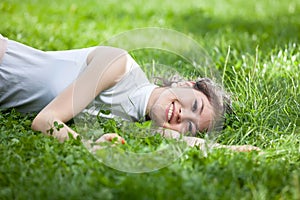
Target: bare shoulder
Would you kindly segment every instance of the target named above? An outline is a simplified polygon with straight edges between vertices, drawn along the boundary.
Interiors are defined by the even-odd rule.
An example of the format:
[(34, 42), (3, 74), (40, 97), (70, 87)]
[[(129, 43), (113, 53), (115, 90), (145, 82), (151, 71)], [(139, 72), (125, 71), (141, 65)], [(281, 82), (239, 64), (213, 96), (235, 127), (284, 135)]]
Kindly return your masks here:
[(87, 62), (88, 64), (94, 59), (98, 58), (102, 58), (107, 57), (111, 59), (115, 58), (115, 59), (122, 56), (127, 55), (128, 53), (126, 50), (119, 48), (107, 46), (99, 46), (94, 49), (94, 50), (90, 52), (87, 58)]

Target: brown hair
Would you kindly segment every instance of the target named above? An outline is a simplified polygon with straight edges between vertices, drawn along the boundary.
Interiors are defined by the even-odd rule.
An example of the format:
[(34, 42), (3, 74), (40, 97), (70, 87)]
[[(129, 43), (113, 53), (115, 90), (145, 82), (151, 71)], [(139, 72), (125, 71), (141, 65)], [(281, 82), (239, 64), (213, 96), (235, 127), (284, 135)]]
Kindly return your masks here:
[(208, 78), (199, 78), (201, 79), (197, 80), (193, 88), (202, 92), (206, 95), (214, 110), (214, 121), (212, 122), (208, 131), (218, 131), (224, 128), (223, 123), (225, 119), (225, 114), (227, 113), (228, 114), (232, 113), (232, 109), (230, 95), (227, 93), (225, 91), (220, 85)]

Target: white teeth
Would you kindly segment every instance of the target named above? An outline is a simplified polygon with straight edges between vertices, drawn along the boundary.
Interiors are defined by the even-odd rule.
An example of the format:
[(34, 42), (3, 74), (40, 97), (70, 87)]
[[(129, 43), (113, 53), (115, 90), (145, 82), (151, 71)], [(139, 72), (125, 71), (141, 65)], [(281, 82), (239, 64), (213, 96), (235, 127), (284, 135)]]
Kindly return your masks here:
[(168, 121), (170, 121), (173, 111), (173, 105), (172, 103), (168, 112)]

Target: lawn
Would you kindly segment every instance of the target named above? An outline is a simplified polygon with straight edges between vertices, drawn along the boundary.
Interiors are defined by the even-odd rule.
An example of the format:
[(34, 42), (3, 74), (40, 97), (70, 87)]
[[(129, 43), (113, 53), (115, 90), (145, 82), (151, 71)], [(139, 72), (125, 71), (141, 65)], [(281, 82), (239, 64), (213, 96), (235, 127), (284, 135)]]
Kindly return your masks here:
[[(195, 147), (186, 149), (180, 157), (166, 167), (145, 173), (134, 173), (124, 172), (111, 168), (100, 162), (87, 151), (79, 140), (70, 140), (64, 143), (30, 130), (31, 121), (35, 115), (22, 115), (13, 110), (0, 111), (0, 199), (226, 199), (300, 199), (300, 90), (299, 86), (300, 82), (300, 1), (296, 0), (281, 1), (277, 0), (246, 1), (236, 0), (212, 0), (208, 1), (190, 0), (185, 1), (133, 0), (129, 2), (117, 0), (60, 0), (47, 1), (39, 0), (2, 0), (0, 4), (1, 34), (9, 38), (43, 50), (60, 50), (93, 46), (100, 44), (115, 35), (138, 28), (151, 27), (160, 27), (178, 31), (197, 41), (207, 52), (219, 73), (225, 88), (232, 94), (234, 113), (228, 117), (226, 128), (214, 140), (226, 145), (254, 145), (262, 149), (261, 153), (256, 152), (240, 153), (222, 149), (211, 150), (205, 154)], [(144, 151), (157, 147), (165, 141), (158, 137), (152, 137), (145, 142), (128, 135), (131, 140), (127, 148), (133, 151)], [(105, 128), (101, 131), (109, 131), (118, 128), (113, 121), (105, 121)], [(152, 54), (148, 52), (139, 52), (134, 55), (143, 64), (144, 58)], [(184, 76), (197, 76), (197, 72), (187, 68), (183, 70)], [(162, 61), (155, 57), (151, 60)], [(174, 62), (178, 69), (180, 65)]]

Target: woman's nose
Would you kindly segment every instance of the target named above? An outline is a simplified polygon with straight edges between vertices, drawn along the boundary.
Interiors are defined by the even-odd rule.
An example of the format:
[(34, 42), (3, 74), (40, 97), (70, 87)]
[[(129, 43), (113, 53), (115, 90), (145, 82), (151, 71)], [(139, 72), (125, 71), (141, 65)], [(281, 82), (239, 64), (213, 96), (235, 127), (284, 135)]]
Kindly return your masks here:
[(190, 120), (194, 118), (195, 112), (194, 114), (191, 110), (187, 109), (180, 109), (179, 113), (179, 117), (178, 117), (180, 120), (180, 122), (186, 120)]
[(182, 110), (181, 107), (178, 111), (177, 120), (178, 123), (180, 123), (182, 118)]

